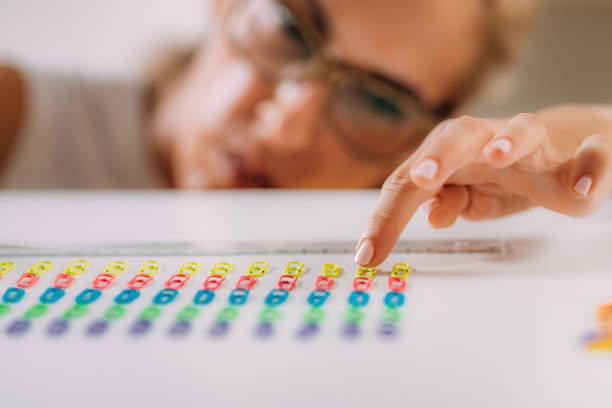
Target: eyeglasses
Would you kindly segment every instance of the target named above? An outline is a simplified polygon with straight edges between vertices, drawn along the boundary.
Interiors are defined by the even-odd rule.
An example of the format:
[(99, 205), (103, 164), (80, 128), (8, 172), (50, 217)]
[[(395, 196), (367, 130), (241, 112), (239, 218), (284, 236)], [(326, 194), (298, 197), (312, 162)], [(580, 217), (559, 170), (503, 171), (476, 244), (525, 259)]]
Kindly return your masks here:
[(356, 155), (365, 159), (374, 160), (389, 158), (417, 145), (431, 128), (448, 114), (449, 109), (436, 110), (428, 108), (413, 94), (373, 75), (331, 60), (324, 55), (322, 39), (315, 22), (292, 7), (287, 0), (237, 0), (231, 7), (224, 21), (224, 31), (228, 42), (256, 67), (264, 77), (274, 81), (289, 79), (300, 81), (323, 77), (329, 87), (323, 112), (326, 119), (342, 143)]

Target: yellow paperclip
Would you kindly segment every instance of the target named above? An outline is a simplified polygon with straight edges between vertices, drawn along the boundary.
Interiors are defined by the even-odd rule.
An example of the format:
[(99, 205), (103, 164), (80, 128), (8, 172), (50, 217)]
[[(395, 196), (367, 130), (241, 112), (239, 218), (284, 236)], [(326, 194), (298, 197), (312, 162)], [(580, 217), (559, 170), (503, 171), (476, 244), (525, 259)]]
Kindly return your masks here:
[(159, 262), (154, 260), (147, 260), (142, 263), (142, 264), (139, 270), (138, 274), (149, 275), (147, 276), (152, 276), (158, 273), (161, 266)]
[(53, 262), (47, 261), (39, 261), (28, 268), (26, 272), (28, 273), (32, 273), (38, 275), (40, 275), (46, 272), (54, 266)]
[(114, 261), (110, 263), (109, 263), (104, 270), (104, 273), (116, 276), (124, 272), (128, 269), (128, 264), (122, 261)]
[(284, 272), (285, 275), (289, 275), (298, 277), (302, 274), (304, 266), (303, 262), (297, 261), (290, 261), (287, 265)]
[(411, 267), (409, 264), (401, 263), (395, 263), (392, 269), (391, 276), (391, 277), (395, 277), (403, 279), (405, 279), (409, 276), (411, 271)]
[(332, 278), (338, 278), (342, 270), (340, 266), (335, 264), (324, 264), (322, 270), (321, 274), (324, 276)]
[(359, 266), (359, 267), (356, 274), (358, 278), (359, 277), (373, 278), (376, 274), (376, 267), (367, 267)]
[(224, 276), (234, 267), (231, 263), (223, 262), (219, 262), (212, 266), (209, 274), (211, 275)]
[(269, 262), (265, 261), (257, 261), (252, 264), (251, 264), (247, 270), (246, 275), (247, 275), (255, 277), (259, 277), (263, 275), (267, 270), (269, 267)]
[(7, 273), (12, 270), (15, 266), (15, 263), (10, 261), (0, 261), (0, 275), (3, 275)]
[(191, 276), (196, 273), (199, 272), (202, 266), (201, 264), (194, 262), (187, 262), (182, 265), (179, 269), (177, 273), (189, 276)]
[(80, 274), (86, 271), (90, 268), (90, 266), (89, 262), (85, 260), (77, 259), (71, 263), (65, 268), (64, 273), (67, 274), (75, 276)]

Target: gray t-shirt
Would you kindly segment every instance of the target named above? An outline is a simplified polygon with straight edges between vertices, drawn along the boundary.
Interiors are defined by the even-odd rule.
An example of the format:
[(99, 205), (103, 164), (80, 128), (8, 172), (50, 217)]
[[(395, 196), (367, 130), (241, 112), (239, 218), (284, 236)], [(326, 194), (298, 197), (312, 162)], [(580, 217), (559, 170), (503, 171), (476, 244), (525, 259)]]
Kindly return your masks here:
[(149, 188), (163, 187), (164, 183), (154, 159), (153, 150), (145, 131), (143, 94), (141, 85), (125, 80), (87, 77), (26, 69), (21, 69), (25, 79), (28, 98), (27, 112), (17, 141), (0, 176), (0, 188)]

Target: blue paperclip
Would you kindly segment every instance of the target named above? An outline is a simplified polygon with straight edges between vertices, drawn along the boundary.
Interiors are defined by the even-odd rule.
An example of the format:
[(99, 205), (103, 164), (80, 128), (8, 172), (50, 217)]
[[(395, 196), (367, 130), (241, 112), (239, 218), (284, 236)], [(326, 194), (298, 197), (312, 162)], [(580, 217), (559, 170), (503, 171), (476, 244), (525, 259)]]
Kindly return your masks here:
[(18, 336), (22, 335), (26, 333), (30, 327), (30, 321), (22, 319), (20, 319), (13, 321), (6, 329), (6, 333), (9, 335), (14, 336)]
[(234, 289), (230, 294), (229, 298), (229, 302), (231, 305), (238, 306), (245, 304), (248, 298), (249, 292), (249, 290), (243, 289)]
[(94, 302), (102, 295), (102, 291), (97, 289), (85, 289), (76, 297), (75, 302), (78, 304), (84, 304), (84, 305), (93, 303)]
[(192, 326), (191, 322), (184, 320), (180, 320), (182, 321), (176, 321), (170, 328), (168, 333), (172, 336), (177, 337), (183, 336), (190, 332), (192, 327)]
[(68, 320), (63, 319), (57, 319), (53, 321), (52, 321), (50, 325), (48, 326), (47, 333), (50, 336), (58, 336), (62, 335), (68, 330), (70, 325)]
[(196, 305), (202, 305), (200, 306), (206, 305), (212, 302), (215, 296), (215, 291), (211, 290), (199, 290), (194, 297), (193, 302)]
[(110, 325), (109, 325), (108, 321), (102, 320), (95, 320), (87, 327), (86, 331), (87, 335), (91, 336), (92, 337), (98, 337), (104, 334), (108, 329)]
[(400, 307), (403, 305), (405, 301), (405, 297), (403, 293), (397, 292), (388, 292), (385, 296), (384, 301), (385, 305), (390, 308), (395, 308)]
[(146, 334), (151, 328), (152, 326), (152, 322), (147, 320), (136, 320), (129, 330), (132, 335), (139, 336)]
[(45, 290), (45, 291), (40, 297), (39, 299), (41, 303), (46, 304), (52, 304), (58, 301), (65, 295), (65, 291), (60, 288), (50, 287)]
[(367, 305), (369, 301), (369, 294), (365, 292), (358, 291), (354, 291), (349, 295), (348, 302), (349, 304), (354, 307), (363, 307)]
[(8, 303), (17, 303), (23, 298), (25, 294), (25, 290), (21, 288), (16, 288), (12, 287), (7, 289), (3, 297), (3, 302)]
[(330, 293), (327, 291), (317, 290), (313, 290), (310, 294), (307, 300), (308, 304), (309, 304), (314, 307), (319, 307), (323, 305), (329, 297)]
[(178, 295), (178, 291), (174, 289), (161, 289), (153, 299), (153, 303), (157, 305), (163, 305), (171, 303), (177, 296)]
[(265, 299), (265, 304), (270, 307), (274, 307), (280, 305), (286, 301), (289, 295), (289, 291), (280, 289), (273, 289), (267, 296)]
[(115, 297), (114, 302), (117, 304), (122, 304), (120, 305), (128, 304), (137, 299), (140, 295), (140, 291), (132, 289), (126, 289), (121, 292)]

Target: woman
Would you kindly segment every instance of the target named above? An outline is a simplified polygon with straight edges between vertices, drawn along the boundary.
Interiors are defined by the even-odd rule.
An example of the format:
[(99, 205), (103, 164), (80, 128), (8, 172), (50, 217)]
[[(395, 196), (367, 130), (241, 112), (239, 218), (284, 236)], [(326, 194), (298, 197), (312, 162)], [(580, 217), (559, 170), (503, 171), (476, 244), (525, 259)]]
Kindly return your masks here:
[[(526, 18), (515, 0), (387, 0), (378, 2), (346, 0), (236, 0), (216, 2), (217, 21), (211, 36), (185, 68), (172, 71), (148, 90), (149, 111), (144, 115), (147, 129), (135, 123), (145, 99), (139, 92), (109, 86), (47, 86), (46, 97), (53, 104), (63, 103), (59, 89), (70, 87), (73, 103), (61, 111), (75, 124), (53, 132), (65, 138), (74, 127), (74, 137), (54, 143), (37, 139), (48, 117), (28, 119), (19, 137), (16, 125), (26, 105), (14, 103), (24, 99), (25, 83), (36, 84), (36, 76), (4, 67), (5, 103), (13, 104), (3, 120), (3, 153), (10, 158), (6, 171), (11, 181), (53, 179), (53, 166), (59, 162), (72, 167), (54, 179), (73, 180), (72, 185), (117, 186), (158, 186), (165, 180), (155, 176), (157, 168), (170, 185), (183, 188), (280, 187), (382, 187), (379, 204), (366, 227), (355, 253), (358, 264), (376, 265), (386, 257), (417, 207), (427, 200), (431, 226), (450, 227), (459, 215), (473, 220), (499, 217), (539, 205), (567, 214), (582, 215), (595, 210), (610, 193), (611, 183), (612, 108), (601, 106), (560, 106), (507, 119), (481, 119), (458, 115), (460, 105), (477, 89), (490, 70), (508, 61), (514, 36)], [(74, 153), (64, 160), (54, 159), (53, 148), (59, 146)], [(89, 104), (105, 115), (92, 115)], [(118, 130), (114, 123), (128, 123)], [(133, 133), (147, 135), (141, 141)], [(87, 143), (82, 135), (92, 135)], [(38, 172), (31, 169), (41, 162)]]

